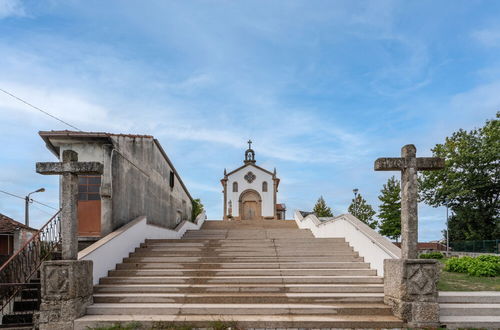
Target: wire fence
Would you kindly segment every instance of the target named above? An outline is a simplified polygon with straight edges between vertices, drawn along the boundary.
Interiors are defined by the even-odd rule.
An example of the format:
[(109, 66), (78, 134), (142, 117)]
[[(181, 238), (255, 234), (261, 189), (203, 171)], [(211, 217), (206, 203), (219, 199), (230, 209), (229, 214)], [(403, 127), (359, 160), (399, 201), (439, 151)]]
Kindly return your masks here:
[(450, 242), (450, 247), (453, 251), (458, 252), (465, 252), (488, 253), (500, 253), (500, 239), (495, 240), (480, 240), (464, 241), (460, 241)]

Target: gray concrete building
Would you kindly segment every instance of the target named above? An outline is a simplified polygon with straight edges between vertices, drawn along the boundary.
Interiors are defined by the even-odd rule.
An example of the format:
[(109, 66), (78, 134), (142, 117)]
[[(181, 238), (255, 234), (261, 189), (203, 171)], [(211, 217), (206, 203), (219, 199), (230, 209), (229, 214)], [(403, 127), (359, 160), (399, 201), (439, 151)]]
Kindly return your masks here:
[(138, 217), (145, 215), (149, 223), (166, 228), (173, 228), (183, 220), (191, 220), (192, 198), (173, 165), (157, 139), (152, 136), (146, 135), (115, 134), (98, 132), (54, 131), (42, 131), (38, 133), (45, 142), (48, 149), (61, 161), (63, 150), (73, 150), (77, 152), (79, 161), (97, 161), (104, 164), (104, 175), (91, 175), (79, 176), (78, 209), (78, 233), (81, 249)]

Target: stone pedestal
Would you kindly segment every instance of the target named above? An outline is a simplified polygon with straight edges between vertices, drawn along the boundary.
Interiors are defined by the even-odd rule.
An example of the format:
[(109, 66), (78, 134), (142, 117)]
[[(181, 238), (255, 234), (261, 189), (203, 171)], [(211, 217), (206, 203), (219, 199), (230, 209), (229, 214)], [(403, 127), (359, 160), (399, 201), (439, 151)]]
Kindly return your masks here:
[(41, 269), (41, 291), (42, 299), (37, 322), (40, 330), (50, 329), (51, 330), (62, 330), (73, 329), (73, 321), (78, 318), (84, 315), (86, 307), (92, 303), (93, 280), (92, 279), (92, 261), (86, 260), (62, 260), (60, 261), (48, 261), (43, 263)]
[(439, 326), (439, 312), (437, 283), (439, 276), (438, 264), (436, 260), (417, 259), (387, 259), (384, 263), (384, 302), (392, 307), (395, 316), (401, 318), (406, 322), (408, 327), (415, 327), (419, 328), (428, 327), (435, 327)]

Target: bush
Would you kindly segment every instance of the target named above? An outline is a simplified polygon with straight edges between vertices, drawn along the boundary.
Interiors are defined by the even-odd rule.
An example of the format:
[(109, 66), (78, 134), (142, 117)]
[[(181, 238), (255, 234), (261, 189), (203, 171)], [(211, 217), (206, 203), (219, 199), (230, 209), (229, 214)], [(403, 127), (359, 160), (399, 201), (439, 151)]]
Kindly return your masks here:
[(468, 269), (470, 263), (473, 258), (469, 257), (465, 256), (467, 257), (454, 257), (447, 260), (445, 264), (445, 270), (451, 272), (463, 273), (467, 273)]
[(476, 258), (472, 260), (472, 261), (469, 265), (468, 270), (468, 274), (472, 276), (485, 277), (493, 277), (499, 274), (500, 274), (498, 265), (495, 263), (490, 262), (486, 261), (482, 261)]
[(487, 262), (496, 263), (500, 264), (500, 256), (488, 255), (482, 255), (475, 258), (481, 261)]
[(419, 258), (422, 259), (441, 259), (445, 256), (442, 253), (438, 252), (429, 252), (431, 253), (426, 253), (420, 254)]
[(500, 275), (500, 258), (495, 256), (489, 255), (484, 255), (474, 258), (465, 256), (458, 258), (451, 258), (446, 261), (444, 270), (451, 272), (466, 273), (471, 276), (486, 277), (491, 277)]

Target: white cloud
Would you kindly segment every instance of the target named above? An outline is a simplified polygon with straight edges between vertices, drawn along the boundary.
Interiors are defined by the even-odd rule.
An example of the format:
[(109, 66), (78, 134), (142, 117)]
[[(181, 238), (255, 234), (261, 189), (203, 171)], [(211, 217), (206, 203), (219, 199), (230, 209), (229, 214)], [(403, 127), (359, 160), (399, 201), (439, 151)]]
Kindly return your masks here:
[(493, 29), (485, 29), (476, 31), (472, 34), (473, 38), (485, 46), (490, 47), (500, 47), (500, 29), (495, 29), (491, 28)]
[(0, 19), (1, 19), (9, 17), (21, 16), (21, 17), (26, 15), (24, 8), (20, 0), (0, 0)]

